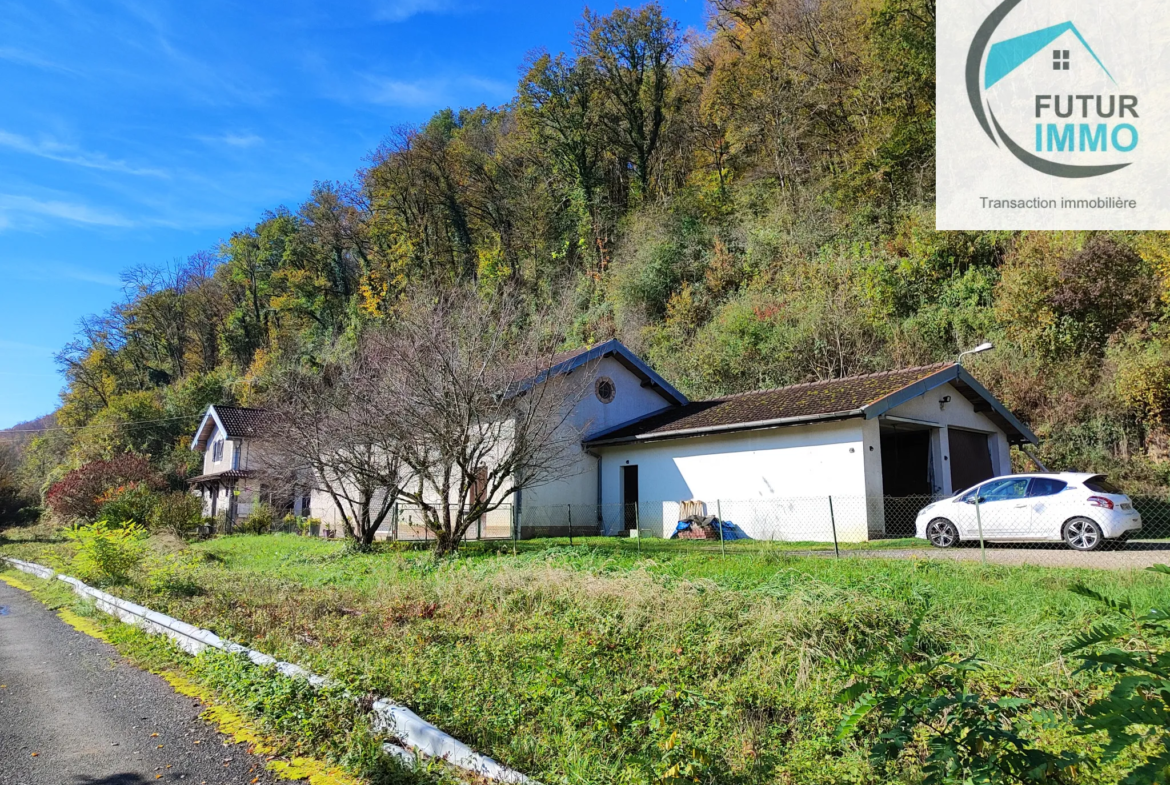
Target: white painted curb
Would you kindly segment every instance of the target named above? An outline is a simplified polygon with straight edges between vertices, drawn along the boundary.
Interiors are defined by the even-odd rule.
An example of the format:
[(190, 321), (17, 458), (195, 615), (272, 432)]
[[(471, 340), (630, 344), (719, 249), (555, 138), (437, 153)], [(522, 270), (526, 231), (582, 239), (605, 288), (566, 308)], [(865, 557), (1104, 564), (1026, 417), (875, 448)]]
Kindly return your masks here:
[[(47, 580), (56, 578), (70, 585), (75, 593), (91, 599), (100, 610), (126, 623), (138, 626), (150, 634), (161, 634), (170, 638), (187, 653), (195, 655), (209, 648), (243, 654), (259, 666), (272, 666), (284, 676), (305, 679), (317, 687), (332, 684), (332, 680), (312, 673), (298, 666), (223, 639), (213, 633), (91, 587), (77, 579), (54, 571), (48, 567), (7, 557), (0, 558), (22, 572)], [(375, 729), (402, 741), (411, 748), (428, 757), (443, 759), (457, 767), (496, 782), (540, 785), (536, 781), (481, 754), (424, 720), (408, 708), (383, 699), (374, 701)], [(414, 760), (414, 753), (393, 744), (386, 744), (384, 750), (410, 763)]]

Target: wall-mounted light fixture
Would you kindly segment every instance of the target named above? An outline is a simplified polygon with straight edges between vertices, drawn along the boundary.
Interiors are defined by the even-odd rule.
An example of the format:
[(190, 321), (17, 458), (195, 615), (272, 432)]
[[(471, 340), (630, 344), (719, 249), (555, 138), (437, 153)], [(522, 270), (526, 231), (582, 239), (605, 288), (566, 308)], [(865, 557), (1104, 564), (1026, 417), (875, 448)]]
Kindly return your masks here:
[(944, 396), (939, 399), (940, 410), (944, 409), (947, 403), (951, 402), (951, 396), (947, 395), (949, 396)]

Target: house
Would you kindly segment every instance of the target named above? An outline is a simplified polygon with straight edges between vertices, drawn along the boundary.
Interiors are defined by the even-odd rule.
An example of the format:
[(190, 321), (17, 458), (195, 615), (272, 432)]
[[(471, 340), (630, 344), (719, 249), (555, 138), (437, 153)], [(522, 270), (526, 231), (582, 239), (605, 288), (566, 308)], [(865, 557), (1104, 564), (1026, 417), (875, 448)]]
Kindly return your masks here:
[[(483, 524), (508, 534), (517, 526), (522, 537), (565, 532), (568, 524), (581, 533), (621, 534), (628, 530), (670, 537), (680, 516), (681, 502), (698, 500), (749, 538), (818, 541), (856, 541), (901, 534), (926, 502), (1011, 470), (1010, 446), (1038, 443), (1037, 437), (959, 364), (946, 363), (694, 401), (688, 399), (617, 340), (554, 357), (551, 367), (528, 382), (535, 385), (563, 375), (589, 374), (572, 386), (588, 393), (571, 405), (570, 423), (583, 435), (569, 468), (557, 480), (517, 492), (504, 515)], [(249, 486), (249, 445), (263, 419), (262, 411), (211, 406), (191, 446), (205, 452), (204, 474), (192, 481), (203, 493), (208, 514), (222, 510), (239, 517), (263, 488)], [(288, 510), (330, 521), (335, 512), (327, 495), (314, 491), (311, 496), (287, 501)]]
[(565, 358), (553, 372), (567, 373), (588, 365), (594, 375), (594, 394), (578, 405), (575, 420), (585, 431), (577, 473), (558, 482), (524, 490), (519, 501), (521, 528), (534, 532), (564, 526), (562, 518), (578, 510), (575, 526), (591, 526), (585, 510), (592, 504), (597, 528), (608, 535), (634, 528), (668, 537), (676, 526), (681, 501), (697, 499), (752, 538), (820, 541), (857, 540), (901, 532), (928, 499), (956, 492), (989, 477), (1010, 472), (1010, 446), (1037, 443), (1037, 437), (959, 364), (949, 363), (780, 388), (691, 402), (615, 340)]
[(202, 499), (205, 517), (220, 517), (232, 523), (247, 517), (255, 503), (263, 499), (281, 510), (300, 515), (303, 508), (307, 514), (310, 494), (295, 494), (294, 498), (274, 500), (268, 490), (257, 479), (259, 464), (258, 442), (264, 422), (265, 410), (212, 404), (204, 415), (189, 448), (204, 454), (201, 474), (187, 481)]

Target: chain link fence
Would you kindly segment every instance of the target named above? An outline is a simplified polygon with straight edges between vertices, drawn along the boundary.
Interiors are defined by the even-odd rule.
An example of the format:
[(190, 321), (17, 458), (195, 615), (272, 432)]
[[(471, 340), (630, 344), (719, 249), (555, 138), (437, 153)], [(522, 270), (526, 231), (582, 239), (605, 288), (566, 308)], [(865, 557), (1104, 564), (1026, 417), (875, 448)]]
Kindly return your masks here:
[[(423, 509), (412, 505), (396, 504), (387, 519), (377, 532), (377, 539), (387, 541), (416, 542), (427, 542), (434, 539), (434, 534), (426, 527)], [(514, 517), (512, 505), (503, 505), (471, 522), (463, 539), (470, 541), (514, 539)], [(453, 519), (457, 516), (458, 508), (452, 508), (448, 513)]]
[[(634, 504), (525, 506), (503, 505), (470, 524), (465, 541), (525, 543), (525, 548), (566, 545), (626, 548), (641, 551), (708, 551), (728, 555), (773, 549), (817, 555), (976, 560), (989, 563), (1111, 568), (1138, 568), (1170, 561), (1170, 498), (1125, 497), (1108, 485), (1099, 493), (1077, 489), (1045, 493), (1053, 488), (1028, 486), (1028, 479), (1007, 478), (983, 485), (979, 491), (948, 498), (924, 497), (807, 496), (760, 500), (644, 501)], [(378, 530), (377, 540), (422, 543), (435, 540), (419, 508), (400, 503)], [(345, 534), (311, 519), (289, 519), (274, 522), (269, 532), (340, 538)], [(205, 535), (243, 533), (242, 524), (221, 518), (205, 526)]]
[(731, 555), (772, 549), (816, 555), (971, 560), (1002, 564), (1024, 564), (1115, 569), (1142, 568), (1157, 563), (1170, 563), (1170, 499), (1146, 497), (1128, 498), (1116, 493), (1047, 493), (1021, 486), (945, 498), (923, 496), (909, 497), (813, 496), (758, 500), (714, 500), (699, 502), (649, 501), (623, 505), (568, 505), (520, 509), (517, 540), (544, 540), (544, 544), (607, 545), (642, 551), (705, 551)]

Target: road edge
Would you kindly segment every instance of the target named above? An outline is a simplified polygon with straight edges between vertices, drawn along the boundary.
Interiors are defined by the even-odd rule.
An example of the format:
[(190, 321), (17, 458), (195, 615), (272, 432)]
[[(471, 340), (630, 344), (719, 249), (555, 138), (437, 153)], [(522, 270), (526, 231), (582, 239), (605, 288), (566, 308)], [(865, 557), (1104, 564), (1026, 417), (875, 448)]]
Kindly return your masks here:
[[(195, 655), (209, 648), (242, 654), (255, 664), (264, 667), (270, 666), (287, 677), (304, 679), (316, 687), (333, 684), (331, 680), (294, 664), (277, 660), (271, 656), (221, 638), (210, 631), (186, 623), (90, 586), (77, 579), (42, 565), (0, 555), (0, 560), (20, 571), (45, 580), (57, 579), (69, 585), (76, 594), (93, 601), (97, 608), (125, 623), (136, 626), (149, 634), (165, 635), (187, 654)], [(540, 785), (536, 781), (485, 756), (424, 720), (408, 708), (383, 698), (373, 701), (372, 710), (376, 718), (375, 729), (404, 742), (405, 747), (389, 743), (382, 745), (385, 752), (405, 761), (412, 761), (416, 753), (441, 760), (480, 778), (509, 785)]]

